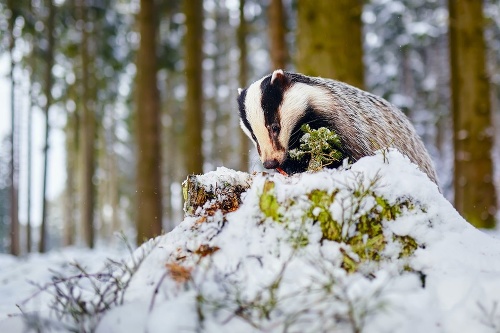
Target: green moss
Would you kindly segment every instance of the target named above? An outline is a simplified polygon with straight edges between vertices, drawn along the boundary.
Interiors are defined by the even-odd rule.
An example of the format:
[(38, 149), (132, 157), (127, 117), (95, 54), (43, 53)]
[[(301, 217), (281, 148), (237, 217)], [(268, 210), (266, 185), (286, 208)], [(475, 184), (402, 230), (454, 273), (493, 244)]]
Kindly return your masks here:
[[(349, 245), (351, 253), (342, 250), (343, 258), (342, 267), (349, 272), (355, 272), (363, 262), (370, 261), (378, 262), (382, 259), (381, 255), (385, 249), (387, 243), (383, 231), (383, 221), (392, 221), (402, 214), (404, 209), (412, 210), (416, 206), (408, 200), (401, 200), (391, 205), (388, 200), (376, 194), (369, 189), (359, 188), (353, 191), (353, 202), (352, 211), (357, 214), (361, 209), (361, 203), (369, 197), (374, 197), (375, 205), (369, 210), (353, 220), (337, 221), (331, 216), (329, 209), (334, 202), (337, 192), (329, 193), (325, 191), (315, 190), (310, 193), (308, 197), (312, 205), (306, 213), (307, 218), (320, 225), (324, 239)], [(408, 236), (394, 236), (394, 240), (398, 241), (403, 245), (399, 258), (410, 257), (419, 246), (414, 239)], [(354, 227), (354, 233), (351, 229), (351, 235), (343, 235), (342, 230), (345, 223), (350, 224), (346, 227)]]
[(400, 236), (394, 235), (393, 238), (394, 241), (398, 241), (402, 246), (402, 249), (400, 253), (399, 258), (406, 258), (411, 256), (417, 250), (418, 246), (418, 244), (412, 237), (408, 236)]
[(347, 272), (349, 273), (353, 273), (357, 271), (359, 266), (360, 261), (357, 259), (352, 258), (352, 256), (347, 253), (345, 252), (347, 251), (341, 251), (343, 256), (342, 268)]
[(307, 213), (307, 217), (311, 219), (315, 222), (319, 223), (323, 234), (323, 238), (334, 241), (341, 241), (341, 227), (339, 223), (333, 219), (329, 211), (330, 206), (332, 205), (335, 198), (336, 192), (328, 193), (325, 191), (317, 190), (313, 190), (308, 197), (312, 204)]
[(375, 198), (378, 206), (380, 207), (381, 211), (380, 213), (382, 218), (388, 220), (395, 220), (401, 213), (401, 209), (400, 205), (396, 204), (394, 205), (390, 205), (388, 201), (382, 197), (377, 196)]
[(278, 211), (279, 211), (280, 205), (274, 192), (275, 186), (274, 182), (267, 180), (264, 182), (263, 192), (260, 197), (259, 204), (260, 209), (264, 214), (265, 216), (270, 218), (276, 221), (281, 221), (281, 216)]
[[(410, 257), (418, 247), (418, 243), (410, 236), (398, 236), (394, 235), (388, 240), (384, 234), (384, 224), (395, 220), (406, 211), (410, 211), (419, 208), (409, 199), (403, 198), (391, 204), (386, 198), (375, 194), (374, 182), (364, 188), (361, 183), (351, 190), (350, 206), (345, 208), (342, 221), (335, 220), (330, 211), (331, 206), (335, 203), (339, 190), (329, 191), (316, 189), (307, 194), (310, 205), (302, 218), (302, 226), (308, 223), (318, 224), (322, 233), (322, 240), (332, 241), (347, 245), (341, 252), (343, 257), (342, 267), (348, 272), (356, 272), (364, 262), (379, 262), (384, 259), (383, 254), (388, 241), (398, 242), (402, 245), (398, 258), (405, 258)], [(263, 191), (260, 197), (260, 208), (264, 215), (275, 221), (282, 223), (289, 232), (288, 242), (295, 248), (300, 248), (309, 244), (309, 239), (306, 227), (297, 228), (295, 219), (291, 225), (287, 213), (295, 203), (292, 199), (279, 203), (275, 193), (275, 183), (266, 179), (263, 187)], [(374, 202), (373, 206), (368, 209), (364, 208), (367, 202)]]

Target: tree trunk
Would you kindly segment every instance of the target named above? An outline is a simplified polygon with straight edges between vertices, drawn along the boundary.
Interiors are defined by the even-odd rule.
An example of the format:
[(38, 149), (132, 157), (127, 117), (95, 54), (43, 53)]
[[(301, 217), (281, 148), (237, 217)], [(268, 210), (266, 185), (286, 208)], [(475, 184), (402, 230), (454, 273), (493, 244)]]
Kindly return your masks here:
[(116, 153), (113, 148), (117, 142), (116, 133), (116, 118), (114, 108), (112, 114), (113, 122), (110, 135), (111, 141), (109, 145), (111, 148), (109, 152), (110, 174), (109, 184), (110, 200), (110, 204), (112, 209), (111, 226), (111, 237), (115, 232), (119, 232), (123, 229), (118, 215), (119, 211), (119, 202), (120, 196), (118, 175), (119, 175), (118, 161), (118, 157)]
[[(285, 38), (286, 32), (286, 20), (283, 8), (282, 0), (271, 0), (269, 6), (268, 10), (270, 49), (270, 53), (273, 70), (278, 69), (285, 69), (288, 61), (288, 52)], [(240, 16), (241, 18), (241, 11)]]
[(63, 242), (64, 246), (74, 245), (75, 241), (76, 229), (75, 220), (77, 208), (77, 201), (75, 197), (76, 189), (75, 179), (77, 179), (77, 159), (78, 145), (77, 143), (78, 131), (76, 114), (67, 112), (67, 121), (65, 133), (66, 141), (66, 172), (67, 178), (65, 190), (65, 216)]
[(14, 76), (15, 63), (13, 57), (15, 44), (14, 27), (17, 14), (14, 1), (10, 0), (8, 3), (8, 7), (11, 12), (11, 16), (9, 19), (9, 52), (11, 61), (10, 68), (11, 92), (10, 90), (11, 114), (11, 128), (10, 141), (11, 145), (10, 158), (10, 173), (11, 189), (10, 193), (11, 197), (10, 208), (10, 228), (10, 250), (12, 255), (20, 255), (20, 235), (18, 213), (18, 185), (17, 150), (17, 130), (16, 111), (15, 94), (16, 84)]
[(186, 19), (186, 26), (187, 30), (185, 40), (186, 86), (187, 84), (186, 107), (185, 130), (185, 150), (186, 166), (188, 174), (201, 174), (203, 171), (202, 135), (203, 125), (203, 115), (202, 111), (203, 99), (202, 82), (203, 40), (203, 0), (191, 0), (184, 2), (184, 11)]
[[(29, 86), (29, 92), (28, 117), (28, 121), (27, 125), (28, 129), (27, 146), (27, 178), (27, 204), (26, 211), (27, 215), (26, 228), (26, 249), (27, 253), (30, 253), (32, 249), (32, 234), (31, 211), (32, 183), (32, 152), (33, 140), (32, 136), (33, 126), (33, 101), (34, 97), (33, 86), (33, 79), (30, 79)], [(30, 57), (30, 72), (32, 78), (35, 71), (35, 55), (33, 51)], [(32, 46), (34, 49), (34, 41), (32, 40), (33, 45)]]
[(91, 67), (91, 57), (89, 48), (90, 38), (87, 25), (88, 21), (88, 10), (86, 0), (80, 0), (78, 5), (79, 19), (82, 20), (80, 57), (81, 57), (81, 100), (80, 105), (81, 109), (80, 128), (79, 132), (80, 136), (79, 142), (80, 154), (80, 169), (81, 173), (80, 184), (80, 212), (81, 218), (80, 222), (85, 244), (90, 248), (94, 248), (94, 215), (95, 197), (93, 180), (95, 165), (95, 148), (94, 146), (96, 133), (95, 114), (95, 101), (93, 100), (90, 83), (92, 74)]
[(141, 0), (141, 7), (139, 15), (139, 26), (141, 38), (137, 62), (137, 112), (135, 116), (137, 139), (137, 217), (137, 243), (140, 244), (145, 240), (160, 234), (162, 230), (162, 195), (160, 134), (160, 104), (157, 83), (157, 55), (156, 50), (157, 20), (154, 0)]
[[(246, 21), (244, 14), (245, 0), (240, 0), (239, 7), (239, 12), (240, 22), (237, 31), (237, 42), (240, 53), (239, 62), (239, 75), (238, 80), (240, 88), (245, 88), (248, 83), (248, 62), (247, 58), (248, 54), (247, 47), (248, 23)], [(242, 171), (247, 171), (249, 168), (249, 151), (250, 149), (249, 140), (246, 134), (240, 129), (240, 156), (239, 169)]]
[(224, 72), (224, 38), (223, 34), (225, 28), (222, 19), (220, 3), (216, 3), (211, 14), (211, 16), (215, 22), (215, 28), (211, 36), (213, 41), (217, 47), (217, 51), (210, 57), (213, 62), (213, 68), (211, 71), (212, 84), (215, 89), (213, 95), (205, 102), (206, 112), (210, 112), (214, 115), (207, 118), (211, 119), (205, 123), (205, 128), (208, 128), (212, 136), (209, 139), (211, 143), (211, 148), (209, 152), (205, 152), (204, 159), (209, 161), (214, 165), (225, 165), (227, 153), (227, 140), (221, 140), (217, 128), (228, 125), (224, 121), (224, 111), (222, 105), (219, 101), (219, 95), (217, 91), (222, 84)]
[(298, 71), (307, 75), (328, 77), (342, 81), (362, 89), (364, 85), (364, 74), (362, 40), (362, 26), (361, 17), (363, 6), (363, 0), (320, 0), (316, 1), (299, 1), (298, 6), (297, 67)]
[(49, 11), (47, 21), (47, 38), (48, 42), (47, 51), (45, 55), (46, 70), (45, 71), (45, 85), (44, 93), (46, 97), (45, 114), (45, 136), (44, 159), (43, 190), (42, 221), (40, 229), (40, 233), (39, 252), (44, 253), (47, 249), (47, 194), (48, 153), (49, 147), (49, 135), (50, 129), (49, 116), (49, 112), (52, 102), (52, 97), (51, 93), (52, 85), (52, 71), (54, 55), (54, 25), (55, 9), (52, 0), (48, 0), (48, 7)]
[(478, 227), (491, 228), (495, 227), (496, 199), (496, 194), (493, 182), (493, 173), (491, 153), (493, 142), (493, 133), (489, 85), (485, 62), (484, 20), (482, 9), (482, 1), (470, 0), (449, 0), (450, 24), (450, 44), (452, 107), (454, 123), (454, 175), (455, 205), (457, 209), (469, 222)]
[(179, 136), (176, 132), (177, 126), (179, 126), (178, 119), (176, 116), (176, 106), (175, 99), (172, 93), (174, 85), (173, 80), (174, 73), (170, 72), (166, 75), (165, 86), (165, 91), (167, 92), (164, 100), (163, 113), (170, 121), (166, 124), (165, 129), (162, 133), (162, 141), (170, 143), (162, 146), (162, 150), (163, 156), (169, 156), (168, 162), (166, 160), (164, 165), (163, 190), (164, 212), (163, 214), (166, 221), (165, 226), (165, 231), (168, 232), (174, 228), (173, 217), (174, 208), (172, 205), (172, 196), (171, 185), (175, 180), (175, 175), (177, 156), (176, 151), (178, 147)]

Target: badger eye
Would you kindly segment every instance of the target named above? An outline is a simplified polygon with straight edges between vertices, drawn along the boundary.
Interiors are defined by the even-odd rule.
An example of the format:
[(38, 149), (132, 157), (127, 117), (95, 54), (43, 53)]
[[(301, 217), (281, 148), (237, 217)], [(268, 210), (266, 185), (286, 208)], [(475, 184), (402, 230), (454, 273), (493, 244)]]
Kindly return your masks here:
[(275, 134), (277, 134), (279, 132), (280, 128), (278, 124), (272, 124), (271, 127), (271, 131)]

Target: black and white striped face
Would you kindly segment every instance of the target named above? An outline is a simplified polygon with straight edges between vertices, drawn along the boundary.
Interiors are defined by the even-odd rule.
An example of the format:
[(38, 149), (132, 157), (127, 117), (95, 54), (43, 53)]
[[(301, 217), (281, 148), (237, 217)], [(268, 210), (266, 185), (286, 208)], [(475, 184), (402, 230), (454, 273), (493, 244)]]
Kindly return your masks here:
[(293, 81), (289, 75), (281, 70), (276, 70), (271, 74), (250, 85), (247, 89), (239, 90), (238, 100), (240, 116), (240, 124), (243, 130), (256, 146), (262, 162), (265, 168), (273, 169), (281, 166), (286, 161), (291, 136), (297, 125), (305, 116), (310, 105), (309, 101), (313, 87), (304, 83)]

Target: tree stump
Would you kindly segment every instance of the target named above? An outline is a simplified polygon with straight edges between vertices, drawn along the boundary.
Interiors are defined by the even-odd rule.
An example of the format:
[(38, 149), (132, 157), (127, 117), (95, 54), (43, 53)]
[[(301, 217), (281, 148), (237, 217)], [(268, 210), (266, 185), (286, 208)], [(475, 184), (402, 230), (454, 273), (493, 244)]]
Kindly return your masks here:
[(217, 170), (203, 175), (191, 175), (182, 183), (184, 202), (184, 211), (187, 216), (213, 215), (217, 210), (221, 210), (223, 214), (234, 211), (238, 208), (242, 201), (240, 196), (251, 186), (253, 179), (253, 175), (246, 173), (223, 168), (218, 168)]

